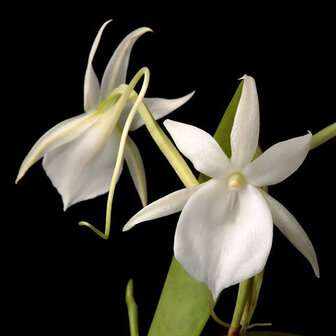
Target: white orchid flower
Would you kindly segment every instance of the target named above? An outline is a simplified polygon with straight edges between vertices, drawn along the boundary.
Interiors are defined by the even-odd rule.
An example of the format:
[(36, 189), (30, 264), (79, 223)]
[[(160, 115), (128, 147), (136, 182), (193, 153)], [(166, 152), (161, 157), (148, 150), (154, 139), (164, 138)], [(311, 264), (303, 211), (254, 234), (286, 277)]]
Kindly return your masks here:
[(131, 218), (122, 230), (127, 231), (139, 223), (182, 211), (179, 218), (175, 235), (174, 250), (175, 257), (186, 270), (190, 274), (199, 281), (205, 283), (211, 291), (215, 300), (223, 289), (252, 277), (263, 270), (271, 249), (273, 232), (273, 222), (280, 230), (310, 262), (316, 275), (320, 275), (315, 251), (307, 235), (294, 217), (276, 200), (260, 189), (260, 187), (279, 183), (297, 170), (305, 158), (310, 148), (312, 136), (310, 133), (300, 137), (277, 143), (251, 162), (257, 148), (259, 133), (259, 104), (254, 78), (244, 75), (244, 83), (231, 134), (232, 157), (228, 158), (214, 138), (202, 130), (193, 126), (168, 120), (164, 124), (178, 148), (193, 164), (198, 171), (213, 178), (208, 182), (176, 191), (148, 205)]
[[(65, 210), (70, 206), (78, 202), (96, 197), (108, 192), (115, 165), (123, 124), (126, 120), (131, 106), (126, 104), (126, 98), (124, 103), (117, 104), (118, 99), (125, 90), (126, 76), (131, 50), (136, 40), (145, 33), (152, 30), (148, 28), (139, 28), (128, 35), (120, 44), (115, 51), (106, 68), (100, 85), (97, 77), (93, 69), (92, 62), (103, 31), (111, 20), (104, 23), (100, 29), (94, 41), (89, 55), (84, 84), (84, 114), (65, 120), (48, 131), (38, 140), (22, 163), (16, 182), (20, 180), (29, 168), (43, 156), (43, 167), (55, 188), (61, 194)], [(147, 204), (147, 194), (145, 173), (141, 156), (137, 147), (128, 135), (124, 156), (134, 182), (143, 204)], [(161, 118), (179, 107), (189, 100), (192, 94), (176, 99), (144, 98), (143, 102), (151, 112), (155, 119)], [(135, 130), (144, 124), (141, 118), (136, 114), (130, 129)]]

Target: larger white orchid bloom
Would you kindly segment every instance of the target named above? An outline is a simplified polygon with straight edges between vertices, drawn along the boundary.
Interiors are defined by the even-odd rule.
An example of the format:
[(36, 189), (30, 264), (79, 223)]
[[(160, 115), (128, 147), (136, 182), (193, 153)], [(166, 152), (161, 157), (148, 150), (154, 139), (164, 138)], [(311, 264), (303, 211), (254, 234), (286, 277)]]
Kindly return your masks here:
[[(122, 88), (126, 80), (126, 76), (131, 50), (136, 40), (145, 33), (152, 30), (148, 28), (139, 28), (128, 35), (117, 47), (106, 68), (100, 85), (92, 66), (92, 62), (103, 31), (111, 20), (104, 23), (100, 29), (94, 41), (89, 55), (84, 84), (84, 114), (65, 120), (48, 131), (38, 140), (22, 163), (16, 182), (20, 180), (29, 168), (43, 156), (43, 167), (53, 184), (61, 195), (65, 210), (70, 206), (78, 202), (92, 198), (105, 193), (109, 190), (111, 179), (114, 169), (123, 125), (127, 118), (130, 106), (126, 104), (121, 105), (116, 103), (122, 92), (118, 87)], [(132, 139), (128, 135), (124, 156), (134, 182), (143, 204), (147, 204), (147, 193), (144, 167), (139, 151)], [(143, 101), (155, 119), (161, 118), (179, 107), (189, 100), (192, 94), (176, 99), (144, 98)], [(135, 130), (144, 124), (140, 117), (136, 115), (131, 126), (131, 130)]]
[(320, 275), (315, 251), (308, 237), (297, 221), (281, 204), (258, 187), (272, 185), (282, 181), (298, 169), (309, 151), (312, 137), (310, 133), (306, 135), (281, 142), (273, 146), (252, 162), (252, 158), (257, 148), (259, 133), (259, 108), (257, 92), (253, 77), (244, 76), (244, 83), (231, 134), (232, 158), (228, 158), (213, 137), (199, 128), (167, 119), (164, 124), (179, 149), (193, 164), (198, 171), (213, 178), (211, 180), (200, 185), (179, 190), (148, 205), (130, 219), (123, 231), (131, 229), (138, 223), (168, 215), (182, 210), (176, 229), (174, 247), (175, 257), (188, 272), (199, 281), (205, 283), (212, 292), (214, 301), (223, 289), (246, 280), (263, 270), (272, 245), (273, 222), (280, 230), (310, 262), (316, 275)]

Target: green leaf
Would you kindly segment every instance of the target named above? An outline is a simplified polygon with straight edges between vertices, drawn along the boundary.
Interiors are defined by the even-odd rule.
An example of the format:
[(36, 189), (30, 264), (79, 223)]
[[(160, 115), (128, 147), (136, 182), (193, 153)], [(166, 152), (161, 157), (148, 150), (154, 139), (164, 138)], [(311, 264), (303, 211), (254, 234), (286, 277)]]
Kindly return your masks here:
[(205, 285), (192, 278), (174, 258), (172, 261), (155, 315), (148, 335), (153, 336), (186, 336), (199, 335), (210, 315), (209, 309), (210, 295), (209, 291)]
[[(153, 321), (148, 334), (150, 336), (199, 336), (201, 333), (210, 315), (210, 304), (213, 309), (214, 304), (208, 289), (205, 285), (197, 281), (188, 274), (177, 261), (173, 258), (166, 280)], [(243, 81), (242, 80), (225, 113), (218, 127), (214, 137), (227, 155), (229, 157), (231, 156), (230, 135), (236, 110), (240, 99)], [(209, 178), (201, 174), (199, 178), (200, 183), (204, 182)]]

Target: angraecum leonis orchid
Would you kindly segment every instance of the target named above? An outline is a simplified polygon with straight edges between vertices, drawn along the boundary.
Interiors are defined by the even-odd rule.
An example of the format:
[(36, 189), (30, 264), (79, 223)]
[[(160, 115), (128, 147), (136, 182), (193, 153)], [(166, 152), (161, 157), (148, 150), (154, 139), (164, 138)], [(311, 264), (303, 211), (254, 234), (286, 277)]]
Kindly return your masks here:
[[(122, 169), (123, 161), (125, 160), (140, 198), (143, 205), (147, 205), (147, 192), (145, 172), (143, 162), (139, 151), (136, 145), (128, 134), (129, 129), (133, 131), (145, 124), (158, 142), (162, 141), (163, 133), (155, 121), (180, 107), (192, 97), (193, 92), (178, 99), (150, 98), (143, 97), (149, 83), (149, 69), (142, 68), (127, 86), (126, 77), (132, 47), (138, 38), (152, 29), (144, 27), (137, 29), (126, 36), (116, 49), (107, 65), (100, 84), (94, 71), (92, 62), (102, 34), (104, 29), (111, 21), (111, 19), (102, 25), (93, 43), (88, 59), (84, 82), (84, 113), (61, 122), (45, 133), (34, 145), (22, 163), (16, 180), (16, 184), (34, 163), (43, 158), (43, 168), (54, 186), (62, 197), (64, 210), (76, 203), (93, 198), (106, 193), (111, 189), (111, 180), (114, 175), (113, 190)], [(104, 233), (85, 222), (79, 223), (91, 228), (104, 239), (109, 236), (110, 214), (107, 214), (107, 226)], [(134, 88), (141, 77), (145, 77), (142, 97), (135, 92)], [(132, 114), (125, 136), (124, 144), (121, 146), (122, 133), (130, 113)], [(111, 210), (113, 191), (108, 202), (108, 210)], [(117, 165), (119, 146), (123, 154)]]
[(309, 239), (295, 218), (277, 201), (259, 188), (279, 183), (296, 171), (304, 160), (311, 146), (312, 135), (310, 132), (305, 135), (275, 144), (251, 163), (252, 158), (257, 149), (259, 134), (259, 108), (257, 91), (254, 79), (249, 76), (244, 76), (244, 84), (231, 133), (231, 147), (232, 155), (229, 159), (214, 138), (204, 131), (196, 127), (175, 121), (165, 120), (164, 124), (178, 148), (193, 164), (198, 171), (213, 178), (211, 180), (193, 187), (188, 187), (172, 193), (143, 208), (125, 225), (124, 230), (128, 230), (139, 223), (182, 211), (175, 234), (174, 255), (181, 264), (193, 277), (207, 285), (216, 301), (220, 292), (224, 289), (254, 276), (264, 269), (272, 244), (273, 222), (310, 262), (316, 275), (320, 275), (315, 251)]
[[(285, 180), (300, 167), (309, 151), (336, 136), (336, 122), (313, 135), (309, 132), (296, 138), (280, 142), (273, 146), (257, 157), (259, 136), (259, 104), (255, 81), (251, 76), (243, 76), (241, 84), (227, 110), (214, 137), (199, 128), (175, 121), (167, 120), (163, 123), (178, 148), (168, 138), (156, 121), (188, 102), (194, 92), (177, 99), (145, 98), (149, 82), (149, 69), (145, 67), (140, 69), (130, 81), (125, 82), (131, 50), (136, 40), (151, 29), (144, 27), (133, 31), (120, 43), (110, 60), (100, 83), (93, 69), (92, 62), (103, 31), (109, 20), (100, 29), (90, 51), (84, 82), (84, 113), (61, 122), (44, 134), (34, 145), (21, 165), (16, 182), (20, 180), (34, 163), (43, 157), (43, 167), (51, 181), (61, 195), (65, 210), (73, 204), (90, 199), (108, 192), (105, 231), (101, 231), (89, 223), (83, 221), (79, 224), (86, 226), (106, 240), (110, 233), (112, 202), (115, 189), (125, 160), (144, 208), (134, 215), (124, 227), (125, 232), (139, 223), (182, 211), (175, 232), (174, 257), (148, 336), (199, 336), (210, 314), (219, 323), (227, 327), (229, 336), (244, 336), (247, 329), (253, 327), (250, 322), (258, 300), (263, 274), (272, 244), (274, 224), (311, 264), (315, 275), (319, 278), (319, 268), (314, 248), (303, 228), (289, 211), (262, 189)], [(128, 133), (144, 125), (181, 180), (185, 187), (147, 205), (147, 191), (144, 167), (139, 150), (130, 137)], [(239, 283), (239, 289), (231, 325), (217, 318), (213, 309), (223, 289)], [(137, 306), (133, 297), (133, 281), (129, 281), (126, 293), (131, 336), (138, 336)], [(193, 174), (180, 152), (192, 162), (196, 170), (201, 173), (199, 181)], [(135, 88), (141, 79), (143, 83), (138, 93)]]
[[(197, 171), (211, 179), (194, 186), (190, 185), (159, 199), (143, 208), (128, 221), (122, 230), (127, 231), (140, 223), (181, 212), (176, 228), (174, 242), (174, 257), (188, 274), (208, 287), (211, 297), (207, 308), (195, 318), (185, 318), (191, 323), (183, 325), (190, 335), (199, 335), (202, 327), (202, 318), (207, 319), (207, 309), (215, 320), (228, 329), (228, 336), (243, 336), (250, 327), (270, 325), (266, 323), (249, 324), (257, 302), (263, 276), (263, 272), (272, 246), (273, 223), (310, 263), (316, 276), (321, 276), (314, 247), (304, 230), (293, 215), (279, 202), (262, 189), (279, 183), (289, 177), (301, 166), (309, 151), (335, 136), (336, 132), (336, 122), (314, 135), (309, 132), (301, 136), (277, 143), (256, 158), (259, 135), (259, 103), (255, 80), (249, 75), (242, 78), (242, 91), (228, 138), (230, 146), (229, 155), (223, 150), (223, 144), (201, 129), (190, 125), (166, 119), (164, 125), (181, 153), (191, 161)], [(240, 283), (236, 306), (231, 324), (221, 321), (214, 312), (213, 308), (222, 290)], [(171, 267), (175, 271), (168, 274), (164, 290), (166, 296), (172, 286), (171, 292), (180, 293), (183, 282), (179, 279), (175, 284), (172, 274), (187, 278), (179, 270), (174, 258)], [(169, 314), (174, 308), (172, 301), (162, 294), (159, 306), (163, 315), (169, 316), (170, 320), (179, 321), (179, 317)], [(205, 290), (195, 287), (188, 289), (193, 295), (180, 298), (179, 307), (184, 304), (186, 311), (189, 307), (187, 301), (192, 301), (196, 295), (202, 296)], [(169, 325), (158, 318), (149, 335), (154, 335), (164, 327), (169, 329)], [(274, 333), (275, 335), (291, 335), (283, 333)], [(171, 307), (164, 308), (164, 302)]]

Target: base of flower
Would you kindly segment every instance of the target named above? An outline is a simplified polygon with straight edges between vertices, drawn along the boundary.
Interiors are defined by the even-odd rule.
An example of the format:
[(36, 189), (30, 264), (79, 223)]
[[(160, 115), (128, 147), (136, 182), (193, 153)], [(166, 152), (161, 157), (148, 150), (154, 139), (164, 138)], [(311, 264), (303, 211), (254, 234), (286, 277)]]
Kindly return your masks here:
[(235, 327), (230, 327), (229, 332), (228, 330), (228, 335), (226, 336), (238, 336), (241, 328), (241, 326), (237, 326)]

